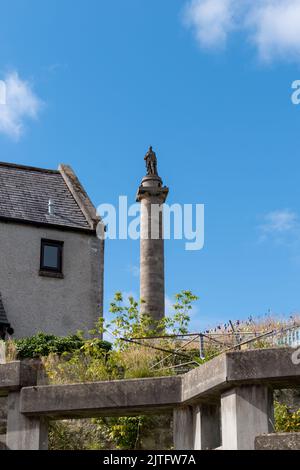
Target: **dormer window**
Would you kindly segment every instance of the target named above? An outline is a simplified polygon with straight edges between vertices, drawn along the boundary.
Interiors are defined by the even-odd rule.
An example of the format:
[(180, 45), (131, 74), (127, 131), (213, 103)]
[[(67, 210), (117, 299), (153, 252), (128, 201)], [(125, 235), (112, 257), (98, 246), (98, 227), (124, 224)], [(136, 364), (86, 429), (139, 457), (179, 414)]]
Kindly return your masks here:
[(63, 245), (63, 241), (57, 241), (45, 239), (41, 239), (41, 248), (40, 271), (40, 275), (49, 275), (53, 274), (55, 278), (56, 277), (62, 277), (62, 265)]

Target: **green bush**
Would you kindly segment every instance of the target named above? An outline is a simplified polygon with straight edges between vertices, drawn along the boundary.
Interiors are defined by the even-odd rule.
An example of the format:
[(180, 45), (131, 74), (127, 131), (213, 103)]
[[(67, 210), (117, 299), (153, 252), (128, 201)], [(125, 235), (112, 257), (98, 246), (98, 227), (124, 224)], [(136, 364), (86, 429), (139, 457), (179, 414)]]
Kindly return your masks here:
[(286, 404), (282, 404), (278, 402), (274, 402), (275, 425), (275, 432), (300, 432), (300, 409), (294, 412), (290, 410)]
[(49, 427), (49, 450), (101, 450), (107, 448), (109, 445), (100, 429), (95, 425), (91, 419), (84, 419), (80, 420), (51, 421)]
[[(54, 354), (61, 355), (65, 353), (71, 353), (85, 347), (86, 340), (79, 334), (64, 337), (60, 337), (43, 333), (39, 333), (34, 336), (14, 341), (18, 359), (35, 358), (48, 356), (50, 354)], [(109, 342), (98, 339), (94, 340), (94, 347), (99, 350), (103, 350), (107, 352), (110, 350), (112, 346)]]

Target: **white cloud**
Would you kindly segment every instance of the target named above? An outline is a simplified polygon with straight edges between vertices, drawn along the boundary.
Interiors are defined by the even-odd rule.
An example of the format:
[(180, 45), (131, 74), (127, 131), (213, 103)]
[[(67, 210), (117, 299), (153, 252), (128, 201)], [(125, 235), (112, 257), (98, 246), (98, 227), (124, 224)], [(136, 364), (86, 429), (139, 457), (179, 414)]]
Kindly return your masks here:
[(28, 82), (22, 80), (19, 76), (17, 72), (11, 72), (6, 76), (4, 80), (6, 90), (6, 103), (1, 105), (0, 106), (0, 133), (4, 134), (16, 140), (17, 140), (23, 135), (25, 128), (25, 123), (27, 119), (36, 119), (42, 106), (42, 101), (36, 96)]
[(188, 0), (184, 14), (184, 20), (187, 25), (192, 28), (200, 46), (206, 48), (217, 48), (224, 47), (230, 34), (237, 30), (244, 33), (247, 39), (253, 42), (257, 48), (260, 58), (266, 61), (270, 61), (276, 58), (281, 58), (300, 61), (300, 0)]
[(279, 233), (290, 232), (298, 227), (298, 215), (294, 212), (288, 209), (284, 210), (280, 210), (271, 212), (265, 215), (264, 219), (265, 223), (261, 227), (262, 231), (266, 234), (267, 233)]
[(257, 46), (260, 56), (265, 60), (269, 61), (276, 56), (284, 58), (300, 60), (300, 0), (265, 0), (260, 7), (251, 9), (249, 16), (249, 26), (253, 25), (253, 40)]
[(236, 0), (192, 0), (189, 3), (185, 11), (184, 18), (185, 22), (194, 29), (197, 39), (201, 46), (208, 47), (222, 47), (226, 42), (229, 32), (234, 29), (234, 20), (233, 16), (235, 9)]

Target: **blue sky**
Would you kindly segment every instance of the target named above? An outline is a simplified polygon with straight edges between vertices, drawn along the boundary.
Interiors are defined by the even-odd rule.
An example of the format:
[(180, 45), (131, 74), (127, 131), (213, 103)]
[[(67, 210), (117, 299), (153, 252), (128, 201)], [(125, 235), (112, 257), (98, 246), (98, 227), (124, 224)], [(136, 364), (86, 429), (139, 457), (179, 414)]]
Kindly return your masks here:
[[(9, 112), (0, 111), (0, 142), (1, 160), (36, 166), (56, 168), (60, 162), (71, 164), (96, 205), (103, 203), (117, 204), (118, 195), (128, 195), (129, 201), (134, 203), (136, 190), (145, 171), (143, 157), (149, 145), (153, 145), (159, 160), (159, 172), (170, 191), (168, 203), (205, 203), (205, 248), (199, 252), (185, 251), (183, 241), (166, 241), (166, 290), (168, 298), (182, 289), (189, 289), (201, 297), (193, 314), (192, 329), (196, 330), (228, 320), (263, 315), (268, 311), (287, 315), (300, 311), (299, 285), (300, 271), (299, 133), (300, 129), (300, 107), (291, 103), (291, 83), (300, 78), (300, 0), (263, 0), (256, 2), (229, 0), (113, 0), (74, 0), (1, 0), (0, 59), (0, 79), (7, 81), (11, 101)], [(106, 306), (116, 290), (138, 294), (138, 279), (135, 269), (139, 262), (139, 242), (127, 240), (106, 242), (105, 298)]]

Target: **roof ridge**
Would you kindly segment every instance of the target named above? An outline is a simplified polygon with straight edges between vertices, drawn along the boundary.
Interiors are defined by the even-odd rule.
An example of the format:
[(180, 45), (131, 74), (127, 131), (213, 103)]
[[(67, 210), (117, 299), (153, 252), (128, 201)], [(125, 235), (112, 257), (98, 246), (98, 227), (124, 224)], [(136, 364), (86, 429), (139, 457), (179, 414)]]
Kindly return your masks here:
[(60, 174), (61, 174), (67, 187), (85, 218), (90, 227), (95, 230), (98, 224), (101, 220), (97, 213), (96, 209), (84, 188), (73, 170), (71, 166), (64, 164), (60, 164), (59, 167)]
[(59, 174), (60, 174), (60, 171), (58, 170), (48, 169), (37, 167), (19, 164), (12, 163), (8, 162), (0, 162), (0, 166), (3, 167), (5, 167), (19, 169), (31, 171), (35, 171), (44, 173)]

